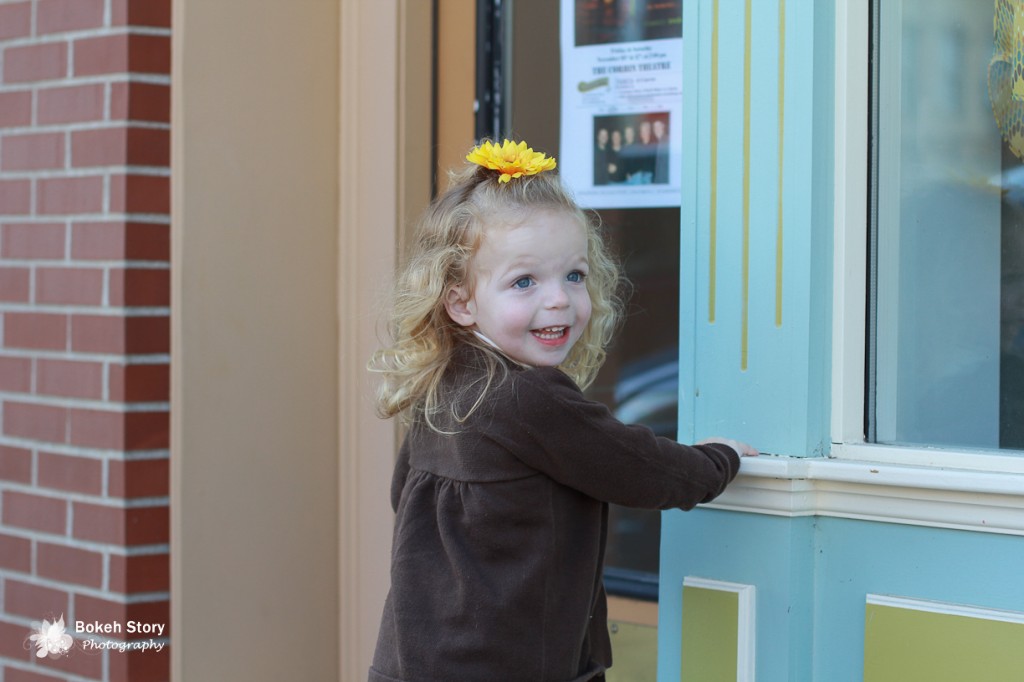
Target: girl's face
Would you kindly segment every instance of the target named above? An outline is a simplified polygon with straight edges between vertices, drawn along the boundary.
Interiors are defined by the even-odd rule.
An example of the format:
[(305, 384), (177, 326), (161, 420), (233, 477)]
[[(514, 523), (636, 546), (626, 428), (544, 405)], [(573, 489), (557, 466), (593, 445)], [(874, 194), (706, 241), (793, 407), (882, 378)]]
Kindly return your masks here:
[(446, 299), (447, 312), (457, 324), (476, 330), (491, 340), (509, 357), (529, 366), (555, 366), (563, 362), (584, 331), (591, 314), (591, 302), (585, 281), (588, 270), (586, 229), (575, 216), (563, 212), (542, 210), (535, 212), (519, 224), (491, 228), (486, 231), (476, 252), (471, 258), (469, 284), (451, 288)]

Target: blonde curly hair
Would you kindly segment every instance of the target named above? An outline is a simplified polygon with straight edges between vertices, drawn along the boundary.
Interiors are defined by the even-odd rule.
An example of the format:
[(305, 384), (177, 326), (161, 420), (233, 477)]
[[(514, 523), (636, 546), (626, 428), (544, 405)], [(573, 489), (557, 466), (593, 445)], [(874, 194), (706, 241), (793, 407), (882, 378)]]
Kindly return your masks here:
[[(506, 358), (449, 317), (444, 303), (450, 288), (468, 283), (470, 261), (488, 227), (512, 224), (516, 217), (533, 210), (561, 211), (577, 219), (587, 230), (589, 271), (585, 281), (592, 305), (591, 317), (585, 331), (559, 367), (583, 389), (592, 382), (605, 359), (608, 346), (621, 316), (622, 304), (619, 293), (622, 282), (619, 268), (606, 250), (599, 222), (581, 210), (556, 173), (549, 171), (499, 184), (497, 172), (473, 165), (452, 176), (449, 188), (432, 202), (417, 225), (410, 255), (394, 287), (389, 329), (391, 344), (375, 353), (368, 367), (384, 376), (378, 391), (378, 411), (383, 418), (401, 415), (413, 420), (423, 417), (433, 429), (440, 431), (436, 417), (444, 413), (460, 423), (481, 403), (489, 386), (507, 371)], [(455, 414), (456, 396), (441, 395), (440, 381), (460, 344), (469, 344), (482, 349), (486, 364), (486, 380), (466, 414)]]

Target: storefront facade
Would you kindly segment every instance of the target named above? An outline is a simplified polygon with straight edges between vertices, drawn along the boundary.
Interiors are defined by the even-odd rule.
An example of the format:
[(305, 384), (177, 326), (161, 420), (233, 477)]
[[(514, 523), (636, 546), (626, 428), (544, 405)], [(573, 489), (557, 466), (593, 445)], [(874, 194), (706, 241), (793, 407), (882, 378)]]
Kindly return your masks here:
[(1024, 469), (1020, 455), (1017, 369), (1020, 299), (1013, 291), (1021, 271), (1021, 224), (1015, 221), (1007, 170), (1020, 162), (1006, 151), (988, 98), (999, 98), (1000, 20), (992, 18), (1013, 3), (778, 2), (688, 3), (687, 83), (695, 83), (683, 204), (694, 208), (682, 221), (682, 295), (681, 436), (734, 433), (771, 454), (745, 463), (744, 473), (718, 501), (690, 514), (668, 512), (663, 522), (658, 679), (816, 680), (1013, 679), (1021, 673), (1019, 645), (1024, 639), (1024, 593), (1014, 569), (1024, 560)]
[[(670, 316), (678, 338), (678, 437), (685, 441), (722, 433), (745, 439), (763, 450), (724, 496), (701, 510), (662, 516), (657, 598), (627, 596), (614, 610), (619, 679), (874, 680), (1001, 678), (1004, 670), (1018, 670), (1024, 594), (1014, 573), (1024, 556), (1024, 465), (1014, 433), (1012, 366), (1017, 229), (999, 204), (1008, 187), (985, 187), (1008, 167), (982, 72), (992, 58), (993, 3), (901, 3), (902, 16), (883, 15), (866, 0), (796, 1), (703, 0), (682, 5), (684, 56), (678, 227), (677, 300), (649, 314)], [(295, 378), (294, 390), (334, 387), (341, 426), (316, 446), (341, 453), (304, 471), (309, 481), (336, 481), (311, 497), (297, 480), (290, 495), (270, 474), (259, 486), (264, 497), (285, 496), (295, 513), (275, 531), (282, 537), (315, 507), (339, 509), (335, 550), (323, 525), (301, 542), (315, 555), (336, 553), (338, 582), (329, 571), (299, 589), (324, 622), (317, 632), (341, 642), (340, 657), (314, 645), (303, 664), (338, 670), (339, 679), (360, 679), (369, 663), (386, 577), (390, 517), (385, 498), (396, 433), (371, 415), (364, 366), (376, 342), (377, 295), (399, 255), (407, 226), (429, 197), (432, 169), (457, 164), (474, 135), (477, 3), (366, 3), (306, 4), (305, 25), (341, 27), (316, 41), (292, 29), (294, 70), (263, 70), (282, 84), (321, 61), (310, 48), (340, 55), (336, 75), (326, 71), (313, 89), (339, 109), (314, 125), (289, 103), (247, 132), (248, 139), (304, 140), (303, 155), (334, 147), (338, 163), (321, 168), (322, 194), (321, 234), (302, 248), (307, 256), (337, 253), (337, 259), (286, 258), (279, 282), (299, 282), (312, 271), (337, 282), (337, 324), (311, 311), (340, 351), (314, 354), (337, 364)], [(238, 666), (213, 636), (213, 586), (188, 569), (207, 549), (237, 523), (212, 531), (200, 481), (233, 476), (230, 461), (202, 474), (188, 468), (203, 440), (222, 442), (224, 420), (191, 430), (205, 416), (203, 383), (215, 373), (181, 356), (174, 433), (189, 433), (179, 461), (173, 608), (181, 639), (173, 660), (179, 675), (211, 665)], [(188, 197), (215, 196), (227, 173), (191, 171), (219, 158), (189, 109), (225, 93), (195, 75), (209, 68), (196, 45), (224, 43), (196, 2), (179, 2), (178, 141), (175, 172), (184, 174), (172, 212), (184, 248), (174, 267), (210, 262), (210, 245), (189, 252), (187, 244), (212, 204)], [(548, 55), (560, 25), (529, 18), (552, 8), (519, 0), (500, 4), (513, 20), (498, 31), (512, 78), (502, 92), (508, 130), (558, 154), (558, 132), (540, 106), (517, 109), (517, 101), (557, 102)], [(964, 169), (944, 176), (982, 197), (945, 204), (912, 196), (912, 174), (924, 166), (919, 148), (935, 150)], [(923, 96), (911, 91), (901, 45), (945, 68)], [(247, 658), (247, 675), (281, 662), (267, 647), (290, 631), (287, 618), (263, 632), (260, 656)], [(280, 552), (252, 541), (235, 547), (239, 571)], [(255, 583), (234, 598), (256, 620), (268, 607)], [(222, 21), (252, 56), (262, 54), (259, 35)], [(267, 256), (295, 228), (267, 218)], [(941, 218), (934, 257), (919, 249), (932, 238), (911, 228), (935, 219)], [(953, 369), (978, 380), (915, 391), (929, 376), (947, 380)], [(280, 588), (296, 589), (286, 562), (264, 576)], [(884, 46), (871, 27), (900, 26), (898, 42)], [(289, 343), (283, 339), (253, 356), (253, 371)], [(515, 47), (528, 26), (545, 50)], [(262, 206), (269, 192), (230, 193)], [(259, 18), (267, 27), (297, 20), (292, 7), (288, 17)], [(965, 272), (948, 280), (949, 259), (958, 257)], [(179, 300), (187, 301), (194, 276), (184, 276)], [(241, 266), (255, 279), (264, 271), (257, 261)], [(298, 430), (307, 423), (304, 414), (286, 412)], [(260, 310), (255, 305), (244, 317), (259, 328)], [(183, 312), (176, 332), (188, 333), (190, 313)], [(247, 433), (247, 418), (239, 414), (235, 433)], [(919, 294), (913, 282), (931, 286), (935, 296)], [(209, 267), (205, 282), (216, 281), (222, 269)], [(983, 330), (979, 347), (964, 331)], [(236, 651), (253, 649), (239, 632)], [(219, 305), (240, 314), (229, 295)], [(333, 583), (337, 600), (322, 598)], [(949, 304), (936, 316), (935, 299)], [(935, 108), (944, 95), (952, 109)]]
[[(386, 495), (399, 433), (374, 415), (366, 362), (379, 342), (380, 305), (411, 224), (480, 132), (516, 135), (561, 158), (558, 53), (562, 3), (528, 0), (250, 2), (174, 0), (153, 23), (145, 3), (89, 2), (93, 24), (69, 23), (71, 3), (1, 1), (5, 28), (3, 102), (0, 154), (3, 282), (3, 497), (4, 676), (21, 679), (173, 679), (365, 679), (387, 584), (391, 515)], [(687, 442), (718, 434), (745, 439), (761, 450), (722, 498), (693, 512), (617, 518), (610, 563), (616, 680), (1016, 680), (1024, 666), (1024, 551), (1023, 362), (1024, 223), (1020, 218), (1020, 119), (1013, 69), (1022, 52), (1011, 29), (1020, 3), (1008, 0), (695, 0), (681, 3), (579, 0), (578, 11), (678, 8), (682, 29), (682, 101), (668, 128), (681, 142), (672, 177), (681, 189), (672, 207), (601, 211), (638, 287), (621, 346), (658, 361), (658, 424)], [(37, 661), (23, 645), (29, 621), (53, 612), (84, 615), (91, 599), (133, 610), (156, 602), (172, 632), (164, 653)], [(163, 320), (156, 350), (38, 348), (18, 341), (18, 325), (39, 313), (76, 316), (83, 312), (123, 321)], [(160, 441), (128, 444), (68, 440), (66, 423), (47, 435), (22, 405), (138, 417), (158, 411)], [(119, 54), (148, 41), (160, 42), (161, 68), (151, 72), (125, 56), (108, 83), (64, 53), (54, 74), (17, 74), (29, 51), (94, 39), (106, 30)], [(171, 159), (76, 165), (72, 137), (109, 127), (171, 132)], [(112, 378), (98, 383), (103, 400), (44, 391), (42, 364), (99, 359), (109, 371), (159, 365), (158, 378), (135, 378), (133, 397), (117, 397)], [(171, 284), (139, 285), (122, 301), (105, 288), (102, 308), (81, 302), (82, 288), (68, 283), (58, 302), (39, 299), (43, 274), (70, 265), (103, 273), (112, 288), (121, 269), (169, 274)], [(130, 127), (111, 103), (65, 125), (40, 119), (49, 96), (83, 83), (113, 98), (121, 82), (132, 84)], [(157, 254), (76, 251), (82, 223), (116, 223), (137, 236), (140, 222), (163, 232)], [(94, 179), (96, 210), (36, 211), (51, 176)], [(140, 542), (81, 535), (66, 525), (95, 503), (118, 517), (95, 532), (153, 530)], [(137, 204), (152, 193), (134, 184), (123, 207), (108, 196), (121, 176), (160, 178), (160, 206)], [(45, 558), (60, 544), (103, 558), (92, 573)], [(99, 479), (44, 476), (48, 465), (66, 460), (106, 471)], [(65, 136), (51, 168), (39, 153), (10, 154), (55, 132)], [(637, 358), (616, 355), (608, 366), (607, 398)], [(55, 525), (18, 503), (41, 499), (57, 508)], [(118, 494), (116, 471), (139, 463), (134, 484)], [(165, 146), (129, 136), (129, 156)], [(599, 115), (619, 120), (651, 114), (640, 106)], [(119, 560), (129, 563), (131, 589), (115, 580)], [(17, 251), (29, 229), (43, 252)], [(497, 54), (502, 78), (478, 79)], [(154, 522), (131, 521), (150, 507), (164, 511)], [(121, 5), (133, 8), (130, 31), (119, 23)], [(60, 240), (37, 240), (61, 222)]]

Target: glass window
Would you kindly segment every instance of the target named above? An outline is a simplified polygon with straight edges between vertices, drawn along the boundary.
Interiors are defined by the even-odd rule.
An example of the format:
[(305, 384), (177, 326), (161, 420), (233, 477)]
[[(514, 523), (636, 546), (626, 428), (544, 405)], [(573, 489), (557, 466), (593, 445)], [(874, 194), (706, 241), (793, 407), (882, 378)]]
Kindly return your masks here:
[(1024, 449), (1024, 88), (1024, 42), (1014, 31), (1013, 2), (984, 0), (875, 0), (872, 12), (875, 94), (872, 112), (872, 259), (869, 316), (867, 421), (868, 441), (964, 448)]

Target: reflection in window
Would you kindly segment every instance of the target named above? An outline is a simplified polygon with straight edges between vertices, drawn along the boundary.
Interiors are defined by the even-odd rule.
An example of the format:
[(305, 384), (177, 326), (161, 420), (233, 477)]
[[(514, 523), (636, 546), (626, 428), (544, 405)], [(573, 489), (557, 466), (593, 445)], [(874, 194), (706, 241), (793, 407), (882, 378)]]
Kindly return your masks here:
[[(601, 219), (612, 247), (618, 254), (631, 287), (626, 319), (594, 384), (588, 390), (588, 395), (607, 404), (621, 421), (648, 425), (656, 434), (675, 439), (677, 431), (678, 398), (679, 208), (602, 210)], [(626, 508), (612, 505), (609, 512), (609, 537), (606, 561), (610, 576), (628, 578), (641, 583), (629, 589), (631, 596), (653, 597), (657, 582), (646, 581), (645, 575), (653, 577), (658, 574), (660, 527), (660, 512)], [(625, 586), (609, 583), (609, 590), (621, 593)]]
[[(880, 442), (987, 448), (1024, 449), (1024, 163), (1003, 139), (990, 99), (1012, 87), (1012, 68), (1002, 69), (993, 36), (995, 3), (990, 0), (907, 0), (875, 3), (877, 96), (873, 113), (876, 136), (873, 170), (876, 195), (871, 326), (875, 345), (869, 359), (868, 439)], [(1012, 102), (1012, 116), (1024, 121), (1024, 99)]]

